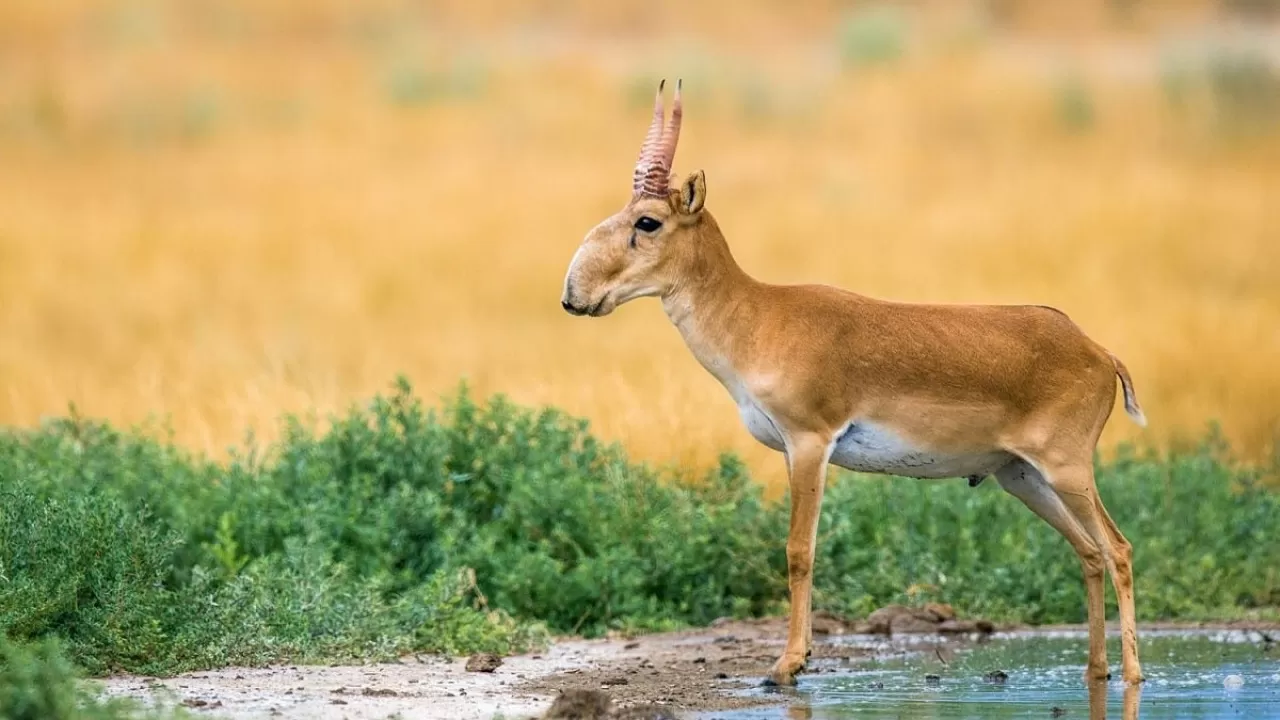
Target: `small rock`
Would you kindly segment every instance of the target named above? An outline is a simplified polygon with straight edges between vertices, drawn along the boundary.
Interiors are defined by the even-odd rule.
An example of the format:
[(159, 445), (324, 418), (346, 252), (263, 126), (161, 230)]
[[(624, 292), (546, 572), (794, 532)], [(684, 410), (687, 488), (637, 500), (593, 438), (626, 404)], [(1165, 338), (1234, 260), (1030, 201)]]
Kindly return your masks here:
[(943, 603), (927, 603), (924, 607), (924, 611), (934, 616), (939, 622), (943, 622), (956, 619), (956, 613), (951, 605)]
[(868, 622), (875, 623), (883, 621), (891, 621), (893, 617), (903, 614), (910, 614), (910, 609), (905, 606), (897, 604), (892, 604), (880, 608), (869, 614), (866, 619)]
[(932, 674), (926, 674), (925, 679), (926, 683), (930, 685), (935, 685), (939, 684), (941, 679), (940, 676)]
[(983, 680), (985, 682), (997, 684), (1004, 684), (1008, 678), (1008, 674), (1001, 670), (996, 670), (985, 674)]
[(945, 620), (936, 626), (936, 631), (943, 634), (966, 634), (973, 633), (978, 631), (977, 623), (973, 621), (953, 620)]
[(624, 649), (627, 650), (638, 648), (641, 644), (638, 642), (631, 642), (624, 645)]
[(465, 665), (465, 669), (470, 672), (480, 672), (493, 673), (502, 663), (502, 659), (496, 655), (489, 653), (479, 653), (470, 657)]
[(928, 633), (935, 632), (939, 620), (936, 615), (923, 609), (915, 609), (895, 604), (883, 607), (871, 613), (866, 620), (869, 630), (874, 634), (893, 634)]
[(1069, 712), (1065, 709), (1057, 706), (1053, 706), (1050, 711), (1050, 715), (1054, 718), (1058, 718), (1066, 715)]
[(727, 673), (723, 672), (717, 672), (714, 677), (717, 679), (726, 679), (730, 676)]
[(610, 720), (678, 720), (671, 710), (656, 704), (648, 704), (620, 709), (610, 716)]
[(542, 717), (545, 720), (603, 720), (609, 717), (612, 709), (612, 702), (610, 696), (603, 692), (592, 690), (568, 690), (562, 692), (553, 702), (551, 706)]
[(905, 614), (895, 616), (890, 623), (891, 634), (932, 633), (937, 631), (937, 623), (932, 620), (931, 616), (927, 619), (914, 614)]
[(811, 626), (813, 634), (818, 635), (844, 635), (848, 630), (849, 624), (845, 619), (830, 612), (824, 611), (817, 611), (811, 617)]
[(336, 698), (332, 698), (330, 703), (336, 705), (346, 705), (349, 703), (344, 700)]
[(1225, 688), (1237, 688), (1241, 687), (1245, 684), (1242, 676), (1237, 674), (1227, 675), (1223, 682)]
[(696, 664), (702, 664), (706, 663), (706, 658), (704, 657), (696, 657), (692, 662)]
[(361, 693), (363, 696), (378, 697), (395, 697), (400, 694), (394, 690), (379, 688), (369, 688), (367, 687), (362, 689)]
[(611, 677), (613, 678), (608, 678), (602, 681), (602, 685), (609, 686), (619, 686), (628, 684), (628, 680), (624, 677)]

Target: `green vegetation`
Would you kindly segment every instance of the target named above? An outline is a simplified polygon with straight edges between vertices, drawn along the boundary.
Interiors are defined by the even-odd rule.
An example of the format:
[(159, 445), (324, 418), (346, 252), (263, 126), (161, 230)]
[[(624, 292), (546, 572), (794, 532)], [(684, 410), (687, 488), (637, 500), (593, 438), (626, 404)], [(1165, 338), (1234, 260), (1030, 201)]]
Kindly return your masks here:
[(123, 698), (101, 699), (92, 689), (79, 682), (75, 669), (65, 656), (57, 640), (48, 639), (25, 646), (8, 641), (4, 636), (0, 636), (0, 717), (10, 720), (160, 720), (164, 718), (184, 718), (192, 715), (165, 706), (146, 708), (135, 701)]
[[(593, 439), (585, 422), (551, 409), (525, 410), (498, 397), (478, 404), (463, 390), (439, 409), (427, 409), (403, 381), (391, 392), (317, 430), (289, 418), (282, 440), (263, 452), (251, 446), (223, 464), (197, 458), (143, 430), (125, 432), (74, 416), (0, 434), (0, 623), (6, 638), (24, 643), (56, 638), (76, 665), (91, 675), (116, 670), (161, 674), (225, 665), (389, 657), (412, 651), (458, 653), (538, 648), (549, 630), (594, 635), (610, 629), (658, 629), (784, 610), (786, 503), (767, 503), (739, 461), (729, 455), (702, 477), (679, 477), (630, 463), (620, 448)], [(858, 615), (885, 603), (943, 599), (967, 615), (1038, 622), (1083, 621), (1084, 601), (1078, 563), (1063, 539), (990, 481), (973, 490), (964, 481), (920, 482), (841, 475), (832, 479), (824, 506), (816, 574), (818, 605)], [(1280, 604), (1280, 497), (1255, 484), (1253, 471), (1233, 468), (1213, 435), (1204, 445), (1160, 458), (1128, 452), (1099, 470), (1099, 484), (1113, 515), (1134, 543), (1140, 618), (1225, 619), (1253, 610), (1272, 614)], [(63, 670), (43, 646), (5, 646), (4, 678), (10, 684), (31, 665)]]
[(1162, 61), (1161, 84), (1168, 104), (1176, 111), (1183, 114), (1194, 112), (1208, 120), (1208, 126), (1230, 137), (1245, 136), (1274, 132), (1280, 119), (1280, 70), (1265, 50), (1254, 43), (1243, 42), (1238, 44), (1183, 47), (1170, 52)]
[(1059, 124), (1069, 131), (1080, 132), (1088, 130), (1094, 125), (1096, 112), (1094, 102), (1088, 89), (1079, 76), (1070, 74), (1058, 82), (1055, 92), (1055, 113)]
[(847, 67), (862, 67), (892, 63), (904, 54), (908, 29), (906, 19), (900, 9), (886, 3), (875, 3), (847, 12), (839, 31), (838, 45), (841, 58)]

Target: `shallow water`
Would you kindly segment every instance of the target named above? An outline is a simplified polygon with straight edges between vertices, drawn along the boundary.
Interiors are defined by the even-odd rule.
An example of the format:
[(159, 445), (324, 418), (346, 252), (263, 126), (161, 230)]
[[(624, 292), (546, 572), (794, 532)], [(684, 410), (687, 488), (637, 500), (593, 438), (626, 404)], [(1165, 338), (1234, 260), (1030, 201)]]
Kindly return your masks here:
[[(874, 720), (906, 718), (1032, 718), (1152, 720), (1171, 718), (1280, 718), (1280, 645), (1266, 642), (1260, 633), (1232, 631), (1171, 631), (1140, 633), (1140, 653), (1147, 682), (1134, 689), (1117, 680), (1088, 687), (1083, 680), (1086, 646), (1085, 633), (1038, 633), (999, 635), (984, 643), (963, 645), (934, 637), (919, 638), (909, 650), (863, 636), (842, 641), (877, 650), (875, 660), (815, 664), (795, 688), (780, 691), (792, 696), (788, 705), (705, 715), (722, 720), (749, 720), (855, 718)], [(1113, 674), (1119, 675), (1119, 640), (1107, 641)], [(1003, 683), (983, 677), (998, 670), (1008, 674)], [(769, 691), (753, 687), (749, 695)]]

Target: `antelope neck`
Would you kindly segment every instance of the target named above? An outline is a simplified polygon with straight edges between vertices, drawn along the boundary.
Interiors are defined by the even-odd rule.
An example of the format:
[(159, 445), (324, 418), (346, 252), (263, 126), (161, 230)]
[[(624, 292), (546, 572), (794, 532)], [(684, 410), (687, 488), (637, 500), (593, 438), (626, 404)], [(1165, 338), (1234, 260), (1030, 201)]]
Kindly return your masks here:
[(724, 238), (712, 222), (691, 242), (692, 254), (677, 283), (661, 297), (664, 310), (700, 363), (723, 382), (734, 380), (742, 372), (749, 361), (747, 353), (753, 325), (760, 321), (757, 310), (758, 288), (763, 284), (750, 276), (737, 265)]

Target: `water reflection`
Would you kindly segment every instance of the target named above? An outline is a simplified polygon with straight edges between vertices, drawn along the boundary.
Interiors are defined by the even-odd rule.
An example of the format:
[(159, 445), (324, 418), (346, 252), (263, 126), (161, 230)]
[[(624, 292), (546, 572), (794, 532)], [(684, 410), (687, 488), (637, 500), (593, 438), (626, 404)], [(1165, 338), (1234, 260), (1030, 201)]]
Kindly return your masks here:
[(814, 716), (812, 707), (806, 703), (802, 705), (792, 705), (787, 708), (787, 720), (812, 720)]
[(909, 648), (866, 639), (871, 657), (850, 663), (821, 664), (786, 693), (791, 698), (787, 704), (707, 714), (718, 720), (900, 720), (905, 718), (1010, 720), (1028, 718), (1151, 720), (1192, 717), (1200, 719), (1280, 717), (1280, 655), (1262, 639), (1239, 633), (1220, 634), (1183, 632), (1167, 634), (1150, 632), (1142, 648), (1147, 683), (1131, 687), (1118, 680), (1085, 684), (1081, 679), (1085, 651), (1078, 638), (1040, 635), (1002, 638), (982, 645), (949, 648), (947, 653), (937, 653), (928, 641)]
[(787, 720), (813, 720), (813, 706), (807, 705), (793, 705), (787, 708)]
[[(1108, 720), (1108, 683), (1099, 681), (1090, 683), (1089, 688), (1089, 700), (1090, 720)], [(1138, 712), (1141, 700), (1142, 685), (1126, 685), (1123, 690), (1123, 699), (1120, 720), (1135, 720), (1139, 717)]]
[[(1119, 715), (1109, 713), (1108, 701), (1110, 692), (1113, 688), (1106, 682), (1093, 682), (1088, 685), (1089, 720), (1138, 720), (1143, 686), (1125, 685), (1121, 691), (1123, 697)], [(812, 720), (837, 716), (821, 710), (806, 702), (796, 702), (785, 707), (784, 711), (786, 720)], [(1070, 713), (1066, 710), (1055, 706), (1047, 713), (1051, 717), (1063, 717)]]

